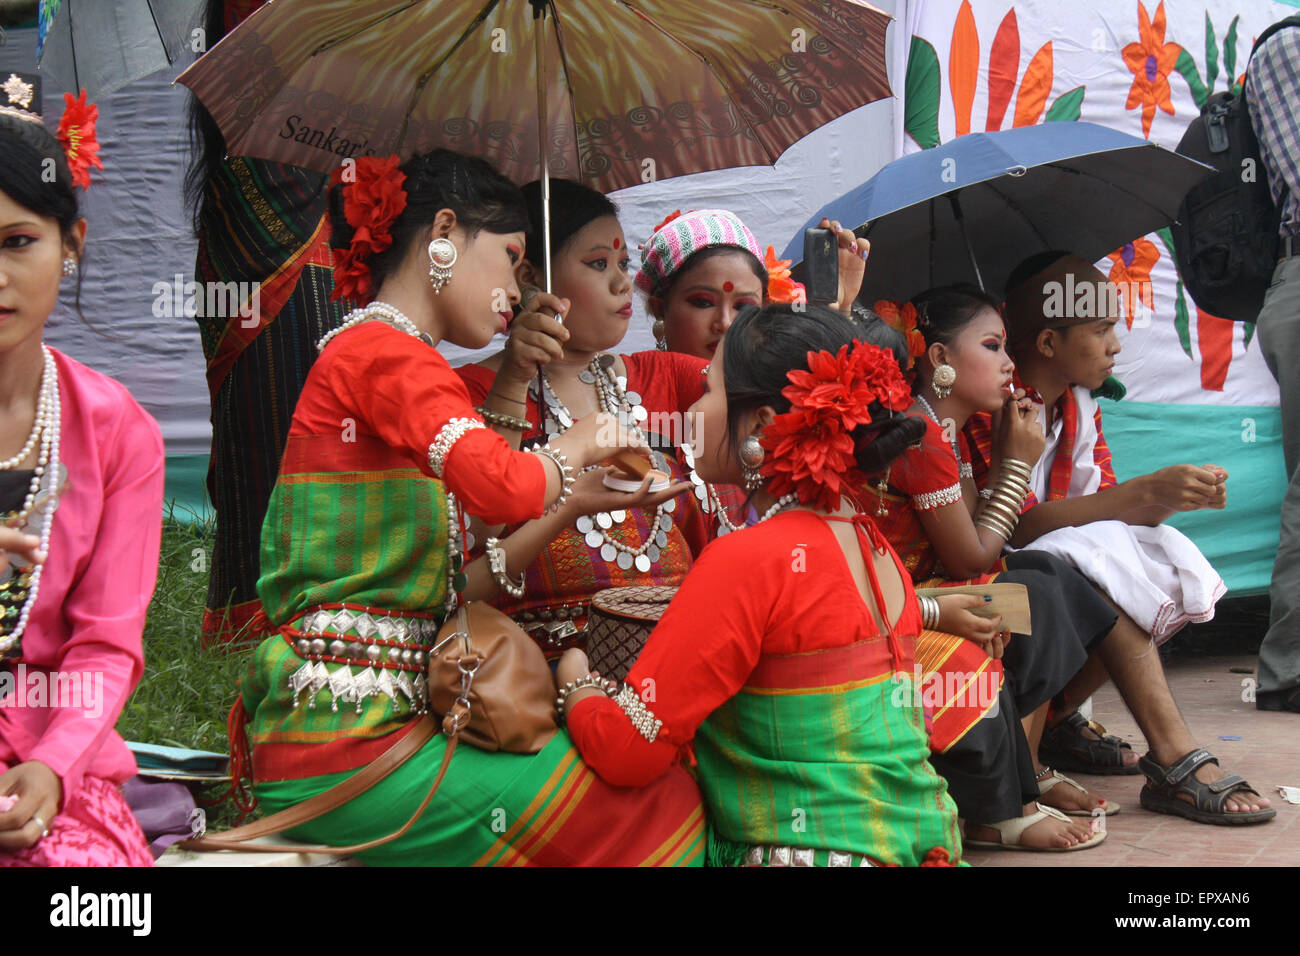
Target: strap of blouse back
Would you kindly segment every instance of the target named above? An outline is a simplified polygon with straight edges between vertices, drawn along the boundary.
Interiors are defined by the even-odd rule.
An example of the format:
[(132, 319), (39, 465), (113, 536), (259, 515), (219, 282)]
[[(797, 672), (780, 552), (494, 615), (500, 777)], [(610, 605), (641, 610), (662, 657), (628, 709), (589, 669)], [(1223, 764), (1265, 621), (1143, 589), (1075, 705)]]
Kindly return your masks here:
[(884, 624), (890, 647), (893, 665), (896, 671), (901, 669), (903, 659), (897, 636), (886, 605), (870, 551), (883, 556), (889, 553), (888, 546), (876, 525), (867, 515), (859, 513), (850, 518), (827, 515), (821, 515), (826, 520), (852, 524), (857, 534), (873, 597), (879, 610), (880, 617)]

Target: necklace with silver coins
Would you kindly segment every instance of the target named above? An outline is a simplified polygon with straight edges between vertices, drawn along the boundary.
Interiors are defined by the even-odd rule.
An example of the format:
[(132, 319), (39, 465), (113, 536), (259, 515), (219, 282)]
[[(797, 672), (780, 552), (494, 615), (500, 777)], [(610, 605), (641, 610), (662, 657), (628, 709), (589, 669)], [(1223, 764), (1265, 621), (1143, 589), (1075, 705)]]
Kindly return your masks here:
[[(599, 550), (602, 560), (615, 564), (626, 572), (634, 567), (641, 573), (648, 573), (668, 543), (668, 536), (673, 526), (672, 514), (676, 508), (676, 499), (669, 499), (656, 508), (649, 535), (635, 548), (613, 537), (608, 532), (629, 518), (625, 509), (580, 516), (575, 524), (588, 547)], [(600, 408), (638, 429), (649, 418), (639, 393), (627, 390), (626, 378), (615, 374), (615, 357), (608, 353), (598, 353), (578, 375), (579, 380), (594, 387)], [(545, 431), (548, 439), (567, 430), (575, 422), (572, 414), (551, 386), (543, 370), (541, 374), (541, 395), (536, 381), (530, 384), (530, 395), (544, 410)]]
[[(959, 476), (963, 478), (973, 478), (973, 468), (972, 464), (961, 459), (958, 442), (955, 437), (950, 443), (958, 468)], [(917, 400), (925, 409), (929, 417), (942, 429), (943, 425), (938, 418), (935, 411), (923, 395), (917, 394)]]
[(695, 458), (690, 442), (682, 442), (682, 453), (688, 469), (689, 478), (692, 484), (692, 491), (704, 513), (715, 513), (719, 521), (718, 537), (739, 530), (744, 525), (737, 525), (731, 520), (726, 508), (713, 485), (704, 481), (695, 471)]
[[(44, 364), (36, 414), (32, 430), (18, 455), (0, 463), (0, 470), (13, 471), (34, 449), (38, 447), (36, 466), (17, 521), (25, 523), (24, 531), (35, 533), (34, 522), (39, 521), (40, 550), (48, 556), (53, 517), (57, 505), (60, 457), (61, 408), (57, 367), (50, 348), (42, 345)], [(35, 604), (44, 567), (43, 562), (20, 574), (15, 583), (27, 589), (21, 608), (12, 603), (0, 610), (0, 659), (18, 655), (9, 653), (18, 646), (27, 625), (31, 610)], [(0, 583), (7, 583), (12, 575), (11, 561), (6, 561), (0, 569)], [(6, 635), (3, 628), (11, 622), (12, 626)], [(16, 597), (20, 590), (6, 589)]]
[(434, 343), (431, 336), (419, 329), (414, 322), (399, 310), (386, 303), (375, 301), (364, 307), (354, 310), (346, 315), (340, 325), (323, 336), (317, 343), (318, 352), (322, 352), (330, 340), (342, 332), (368, 321), (383, 321), (397, 329), (419, 339), (432, 347)]

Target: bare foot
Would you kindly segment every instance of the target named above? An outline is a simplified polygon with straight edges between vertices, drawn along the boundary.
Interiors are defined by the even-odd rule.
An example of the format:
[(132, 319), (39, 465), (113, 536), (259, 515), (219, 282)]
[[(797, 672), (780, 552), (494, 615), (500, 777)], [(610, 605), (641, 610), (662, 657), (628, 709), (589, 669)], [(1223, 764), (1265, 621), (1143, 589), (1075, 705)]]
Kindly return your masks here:
[[(1020, 836), (1020, 845), (1041, 849), (1065, 848), (1087, 841), (1093, 833), (1091, 824), (1087, 822), (1061, 821), (1049, 816), (1027, 828)], [(993, 827), (966, 822), (966, 835), (968, 839), (994, 843), (1002, 843), (1001, 833)], [(1022, 816), (1030, 816), (1038, 810), (1031, 802), (1024, 809)]]

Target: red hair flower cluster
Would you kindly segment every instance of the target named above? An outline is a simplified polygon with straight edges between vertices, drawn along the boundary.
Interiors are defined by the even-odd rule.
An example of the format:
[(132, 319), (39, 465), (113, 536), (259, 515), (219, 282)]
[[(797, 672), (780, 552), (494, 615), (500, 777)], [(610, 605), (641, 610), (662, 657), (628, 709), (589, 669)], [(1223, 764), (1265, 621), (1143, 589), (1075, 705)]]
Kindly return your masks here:
[(916, 308), (910, 302), (901, 304), (891, 300), (879, 300), (871, 307), (885, 322), (905, 336), (909, 355), (907, 371), (912, 371), (916, 359), (926, 352), (924, 338), (917, 328), (918, 316)]
[(857, 467), (852, 429), (871, 423), (873, 402), (898, 413), (911, 406), (912, 396), (890, 351), (856, 341), (852, 348), (843, 345), (835, 356), (825, 351), (807, 353), (808, 370), (791, 370), (787, 376), (791, 384), (781, 391), (792, 404), (791, 410), (774, 418), (759, 441), (768, 454), (760, 472), (770, 479), (768, 490), (777, 497), (794, 492), (801, 502), (829, 510), (838, 508), (841, 496), (866, 480)]
[(671, 213), (652, 229), (651, 234), (652, 235), (676, 219), (681, 217), (683, 212), (680, 208)]
[(773, 245), (769, 245), (765, 252), (763, 263), (768, 273), (768, 281), (766, 295), (769, 302), (789, 304), (806, 302), (806, 290), (804, 285), (791, 279), (791, 270), (792, 260), (777, 259)]
[(89, 168), (93, 167), (103, 170), (98, 154), (100, 146), (95, 129), (98, 117), (98, 106), (88, 103), (86, 91), (82, 89), (77, 99), (68, 93), (64, 94), (65, 110), (58, 127), (56, 135), (66, 154), (73, 182), (84, 189), (88, 189), (90, 182)]
[(368, 258), (389, 248), (394, 241), (389, 228), (407, 206), (407, 194), (403, 187), (406, 176), (399, 168), (399, 156), (381, 157), (362, 156), (352, 168), (356, 178), (344, 182), (344, 167), (334, 170), (330, 183), (342, 186), (345, 218), (354, 231), (348, 249), (335, 252), (335, 287), (331, 300), (354, 299), (362, 304), (369, 302), (374, 292)]

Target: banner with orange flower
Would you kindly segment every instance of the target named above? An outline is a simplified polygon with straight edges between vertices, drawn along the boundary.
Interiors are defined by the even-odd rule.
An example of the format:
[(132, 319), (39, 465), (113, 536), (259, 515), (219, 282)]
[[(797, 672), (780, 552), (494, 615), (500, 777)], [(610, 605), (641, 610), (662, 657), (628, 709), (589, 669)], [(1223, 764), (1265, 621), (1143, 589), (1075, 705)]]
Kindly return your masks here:
[[(917, 0), (899, 11), (909, 34), (903, 113), (903, 153), (934, 147), (966, 133), (1077, 119), (1102, 124), (1174, 149), (1211, 94), (1240, 87), (1254, 38), (1268, 25), (1295, 12), (1296, 2), (1213, 0), (1092, 0), (1072, 5), (1053, 0)], [(1230, 322), (1200, 310), (1180, 282), (1174, 263), (1173, 239), (1168, 229), (1130, 241), (1097, 264), (1121, 290), (1120, 352), (1115, 373), (1129, 390), (1121, 403), (1103, 402), (1105, 429), (1121, 479), (1183, 461), (1220, 463), (1230, 472), (1228, 512), (1181, 515), (1173, 522), (1197, 541), (1236, 593), (1265, 591), (1276, 545), (1278, 511), (1284, 488), (1277, 386), (1261, 355), (1252, 324)]]

